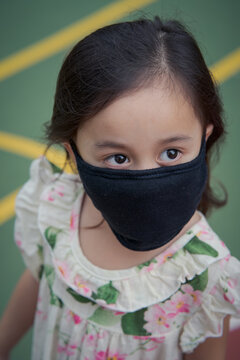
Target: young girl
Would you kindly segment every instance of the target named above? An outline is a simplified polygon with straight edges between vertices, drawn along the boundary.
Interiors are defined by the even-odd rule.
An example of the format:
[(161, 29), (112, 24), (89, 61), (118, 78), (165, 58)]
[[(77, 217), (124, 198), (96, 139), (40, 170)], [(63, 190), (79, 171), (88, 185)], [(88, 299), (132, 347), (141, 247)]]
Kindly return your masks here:
[(210, 186), (210, 154), (224, 134), (221, 104), (212, 78), (194, 39), (178, 21), (162, 22), (157, 15), (153, 20), (143, 19), (111, 25), (97, 30), (76, 44), (63, 63), (58, 79), (52, 119), (46, 128), (49, 144), (63, 144), (76, 169), (75, 174), (62, 173), (43, 156), (32, 163), (30, 179), (20, 191), (16, 203), (15, 239), (29, 268), (21, 279), (2, 320), (0, 331), (0, 346), (2, 359), (6, 359), (13, 346), (34, 320), (34, 333), (32, 359), (133, 360), (224, 359), (229, 316), (240, 316), (240, 264), (209, 226), (204, 216), (213, 207), (220, 207), (224, 202), (217, 199)]

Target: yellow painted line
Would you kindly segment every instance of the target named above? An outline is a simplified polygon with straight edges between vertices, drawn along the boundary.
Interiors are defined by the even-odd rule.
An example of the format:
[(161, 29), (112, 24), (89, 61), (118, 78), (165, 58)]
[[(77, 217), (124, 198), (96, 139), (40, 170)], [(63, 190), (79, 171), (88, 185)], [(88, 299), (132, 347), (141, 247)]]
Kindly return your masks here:
[(20, 189), (18, 189), (13, 192), (0, 200), (0, 225), (7, 221), (13, 216), (14, 216), (15, 200), (17, 194), (19, 190)]
[(0, 62), (0, 79), (2, 80), (57, 53), (64, 49), (75, 42), (79, 41), (83, 37), (100, 27), (104, 26), (111, 22), (115, 21), (135, 10), (152, 3), (157, 0), (121, 0), (123, 1), (118, 1), (111, 4), (64, 29), (32, 45), (15, 54), (9, 56)]
[(3, 150), (19, 155), (30, 158), (36, 158), (43, 154), (46, 147), (46, 145), (37, 142), (28, 138), (22, 137), (18, 135), (14, 135), (9, 133), (4, 132), (0, 132), (0, 148)]
[(240, 71), (240, 48), (238, 48), (211, 67), (211, 70), (216, 80), (221, 83), (228, 79), (230, 77), (234, 75), (239, 71)]
[[(0, 149), (9, 152), (25, 157), (33, 159), (43, 155), (46, 149), (46, 145), (24, 137), (3, 132), (0, 131)], [(64, 151), (55, 148), (51, 148), (47, 151), (46, 158), (60, 168), (64, 168), (65, 160), (66, 156)], [(68, 164), (64, 170), (71, 173), (72, 171), (71, 167)]]

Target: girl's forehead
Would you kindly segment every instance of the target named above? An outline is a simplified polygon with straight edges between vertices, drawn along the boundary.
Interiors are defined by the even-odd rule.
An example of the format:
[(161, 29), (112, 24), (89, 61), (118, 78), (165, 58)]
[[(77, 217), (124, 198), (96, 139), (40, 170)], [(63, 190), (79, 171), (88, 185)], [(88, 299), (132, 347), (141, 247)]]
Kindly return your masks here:
[(201, 129), (200, 121), (197, 117), (191, 104), (181, 90), (176, 88), (171, 90), (162, 86), (153, 86), (142, 88), (134, 92), (122, 96), (114, 101), (108, 106), (94, 116), (90, 120), (86, 121), (79, 131), (97, 136), (101, 132), (115, 136), (124, 135), (131, 133), (136, 135), (140, 134), (144, 135), (157, 133), (166, 136), (181, 132), (191, 132)]

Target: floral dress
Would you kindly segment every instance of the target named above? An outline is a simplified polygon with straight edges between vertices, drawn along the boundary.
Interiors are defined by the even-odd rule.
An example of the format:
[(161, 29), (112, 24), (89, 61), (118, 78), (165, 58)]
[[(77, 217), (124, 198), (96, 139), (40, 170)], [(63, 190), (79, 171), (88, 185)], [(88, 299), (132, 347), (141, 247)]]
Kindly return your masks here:
[(213, 231), (202, 214), (200, 221), (196, 224), (165, 251), (151, 260), (128, 269), (108, 270), (93, 265), (84, 255), (79, 244), (78, 235), (79, 213), (84, 190), (78, 175), (64, 173), (59, 175), (59, 170), (44, 157), (32, 161), (30, 179), (23, 187), (17, 197), (16, 204), (15, 240), (29, 269), (39, 281), (39, 293), (35, 317), (32, 353), (32, 359), (37, 360), (71, 359), (86, 360), (182, 360), (182, 354), (190, 352), (208, 337), (218, 337), (222, 335), (223, 319), (227, 314), (240, 317), (240, 262), (229, 254), (229, 250)]

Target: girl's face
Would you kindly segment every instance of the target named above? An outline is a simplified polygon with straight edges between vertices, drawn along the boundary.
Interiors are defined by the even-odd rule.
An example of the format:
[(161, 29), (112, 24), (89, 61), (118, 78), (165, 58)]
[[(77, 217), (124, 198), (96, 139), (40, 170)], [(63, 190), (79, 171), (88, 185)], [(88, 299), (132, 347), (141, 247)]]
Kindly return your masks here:
[[(155, 168), (161, 166), (171, 166), (187, 162), (193, 159), (198, 155), (200, 148), (203, 130), (200, 121), (196, 116), (192, 107), (182, 94), (180, 89), (176, 89), (171, 91), (160, 85), (159, 86), (143, 88), (129, 95), (129, 94), (117, 99), (111, 104), (86, 122), (78, 131), (76, 137), (76, 144), (80, 154), (85, 161), (95, 166), (118, 169), (138, 170)], [(209, 125), (206, 130), (206, 139), (211, 134), (213, 126)]]

